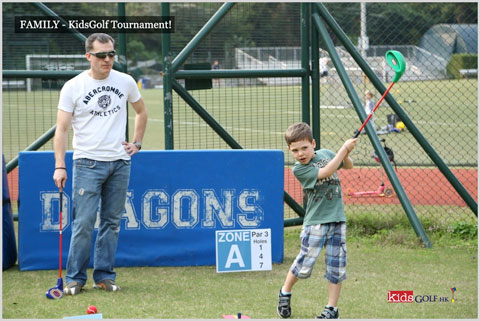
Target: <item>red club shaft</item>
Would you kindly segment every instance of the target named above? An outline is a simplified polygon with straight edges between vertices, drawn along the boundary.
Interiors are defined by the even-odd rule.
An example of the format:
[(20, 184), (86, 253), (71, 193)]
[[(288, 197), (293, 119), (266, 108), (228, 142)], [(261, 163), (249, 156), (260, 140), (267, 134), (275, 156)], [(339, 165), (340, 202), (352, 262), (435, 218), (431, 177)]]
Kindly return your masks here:
[(368, 116), (358, 131), (360, 133), (366, 125), (373, 115), (373, 114), (384, 99), (394, 84), (394, 82), (392, 82), (387, 89), (381, 98), (377, 103), (370, 114)]

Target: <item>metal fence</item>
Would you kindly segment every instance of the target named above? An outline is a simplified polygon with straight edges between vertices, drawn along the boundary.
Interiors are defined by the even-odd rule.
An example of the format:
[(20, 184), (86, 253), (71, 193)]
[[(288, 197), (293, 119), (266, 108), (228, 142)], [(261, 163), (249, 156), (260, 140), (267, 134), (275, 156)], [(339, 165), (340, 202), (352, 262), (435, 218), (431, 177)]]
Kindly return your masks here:
[[(310, 20), (313, 6), (304, 9), (300, 3), (236, 3), (223, 17), (209, 34), (204, 37), (181, 67), (181, 72), (187, 65), (218, 62), (220, 70), (239, 72), (243, 70), (287, 71), (279, 76), (220, 76), (212, 78), (212, 89), (187, 91), (192, 97), (244, 149), (282, 149), (285, 153), (285, 189), (298, 203), (302, 204), (302, 190), (290, 170), (294, 162), (284, 141), (283, 132), (292, 123), (299, 121), (318, 122), (317, 146), (337, 151), (362, 123), (322, 41), (318, 54), (328, 71), (319, 80), (319, 116), (304, 105), (318, 88), (301, 85), (305, 78), (299, 73), (293, 76), (287, 72), (302, 69), (302, 39), (313, 37), (314, 24)], [(366, 3), (366, 14), (361, 19), (361, 3), (325, 3), (326, 7), (355, 45), (377, 77), (386, 84), (392, 80), (393, 73), (384, 60), (385, 51), (393, 49), (401, 51), (407, 60), (407, 71), (390, 93), (475, 200), (477, 196), (478, 83), (475, 70), (458, 79), (447, 73), (447, 65), (455, 54), (469, 53), (470, 46), (455, 44), (477, 42), (477, 4), (472, 3), (461, 19), (467, 23), (453, 23), (459, 20), (452, 5), (444, 3), (442, 15), (422, 15), (418, 12), (428, 12), (428, 3), (397, 3), (392, 12), (380, 3)], [(150, 118), (143, 149), (165, 149), (170, 138), (174, 149), (216, 149), (231, 148), (178, 93), (173, 93), (172, 120), (164, 119), (162, 63), (161, 56), (163, 34), (127, 34), (127, 52), (128, 72), (145, 85), (142, 94), (147, 103)], [(458, 195), (408, 130), (403, 130), (388, 103), (384, 102), (374, 116), (376, 131), (383, 144), (394, 151), (395, 170), (417, 215), (424, 224), (444, 228), (456, 221), (477, 221), (467, 205)], [(54, 125), (59, 91), (66, 79), (50, 78), (7, 77), (3, 76), (3, 151), (7, 162)], [(45, 71), (77, 69), (82, 60), (68, 63), (59, 56), (83, 54), (83, 43), (69, 34), (15, 34), (13, 19), (15, 15), (42, 15), (38, 8), (28, 3), (3, 4), (3, 70), (28, 70), (27, 61), (35, 60), (35, 67)], [(347, 216), (366, 214), (386, 219), (404, 213), (395, 191), (390, 196), (380, 193), (364, 196), (355, 192), (377, 192), (382, 182), (391, 190), (392, 186), (378, 161), (373, 156), (373, 146), (363, 134), (352, 156), (356, 166), (354, 170), (340, 171)], [(175, 17), (175, 32), (171, 34), (170, 58), (176, 57), (221, 7), (221, 3), (171, 3), (170, 15)], [(359, 98), (363, 104), (366, 90), (373, 92), (375, 103), (381, 95), (337, 37), (331, 33), (336, 50)], [(50, 10), (65, 15), (118, 15), (117, 4), (101, 2), (94, 7), (86, 3), (47, 3)], [(161, 3), (126, 3), (126, 15), (162, 15)], [(309, 10), (309, 33), (302, 36), (302, 10)], [(165, 125), (170, 120), (173, 125), (173, 138), (165, 137)], [(298, 217), (294, 211), (285, 205), (285, 219)], [(312, 52), (307, 49), (307, 69), (310, 76)], [(386, 21), (399, 30), (378, 27), (378, 23)], [(177, 77), (177, 81), (182, 88), (191, 80)], [(49, 142), (40, 149), (51, 150), (53, 145)], [(448, 30), (438, 29), (437, 25), (451, 25)], [(366, 24), (366, 32), (361, 35), (361, 22)], [(444, 54), (449, 47), (450, 54), (447, 58)], [(14, 184), (13, 171), (9, 180)]]

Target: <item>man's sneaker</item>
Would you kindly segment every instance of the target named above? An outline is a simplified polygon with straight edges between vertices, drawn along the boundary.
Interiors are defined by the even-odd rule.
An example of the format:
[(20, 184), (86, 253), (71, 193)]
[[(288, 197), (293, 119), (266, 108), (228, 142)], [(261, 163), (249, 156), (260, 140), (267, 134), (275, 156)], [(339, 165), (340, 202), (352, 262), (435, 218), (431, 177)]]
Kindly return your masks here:
[(320, 316), (316, 316), (316, 319), (337, 319), (339, 316), (338, 309), (336, 310), (334, 310), (334, 308), (326, 305), (324, 310)]
[(289, 318), (291, 315), (291, 308), (290, 306), (291, 294), (284, 295), (280, 289), (279, 296), (279, 301), (278, 305), (277, 310), (278, 315), (282, 318)]
[(81, 284), (75, 281), (68, 283), (64, 289), (64, 294), (67, 295), (72, 295), (72, 296), (77, 294), (80, 293), (83, 287)]
[(95, 283), (93, 287), (96, 289), (101, 289), (107, 291), (119, 291), (120, 289), (121, 288), (117, 285), (116, 285), (114, 281), (110, 279), (106, 279), (96, 283)]

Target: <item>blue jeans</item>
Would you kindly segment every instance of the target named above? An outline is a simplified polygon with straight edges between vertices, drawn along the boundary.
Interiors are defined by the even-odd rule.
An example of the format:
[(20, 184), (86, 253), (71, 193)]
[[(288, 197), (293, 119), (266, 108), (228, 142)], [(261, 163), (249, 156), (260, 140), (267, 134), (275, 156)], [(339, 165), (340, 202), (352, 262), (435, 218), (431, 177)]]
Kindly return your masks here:
[(100, 222), (95, 244), (93, 280), (97, 282), (107, 279), (115, 280), (116, 274), (113, 270), (114, 266), (114, 259), (117, 246), (121, 220), (125, 207), (126, 195), (129, 182), (130, 170), (130, 160), (104, 161), (97, 161), (89, 159), (75, 159), (73, 167), (73, 181), (72, 186), (73, 214), (72, 233), (67, 264), (66, 284), (75, 280), (84, 286), (87, 280), (87, 269), (91, 254), (94, 226), (97, 216), (97, 212), (100, 206)]

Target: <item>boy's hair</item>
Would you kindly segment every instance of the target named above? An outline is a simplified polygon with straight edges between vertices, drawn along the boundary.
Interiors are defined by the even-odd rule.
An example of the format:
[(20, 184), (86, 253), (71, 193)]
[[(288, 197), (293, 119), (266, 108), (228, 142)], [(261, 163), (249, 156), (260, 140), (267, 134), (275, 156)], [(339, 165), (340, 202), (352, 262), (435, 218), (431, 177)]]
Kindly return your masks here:
[(373, 93), (369, 90), (366, 90), (365, 93), (365, 95), (370, 95), (368, 96), (373, 97)]
[(314, 141), (313, 140), (313, 136), (312, 131), (309, 125), (303, 122), (299, 122), (291, 125), (287, 128), (285, 135), (285, 139), (288, 146), (292, 143), (304, 140), (308, 140), (310, 142)]
[(86, 53), (90, 52), (93, 48), (93, 43), (94, 41), (98, 41), (101, 43), (105, 43), (112, 42), (113, 45), (115, 45), (115, 41), (110, 35), (103, 33), (92, 33), (87, 39), (85, 43), (85, 47)]

